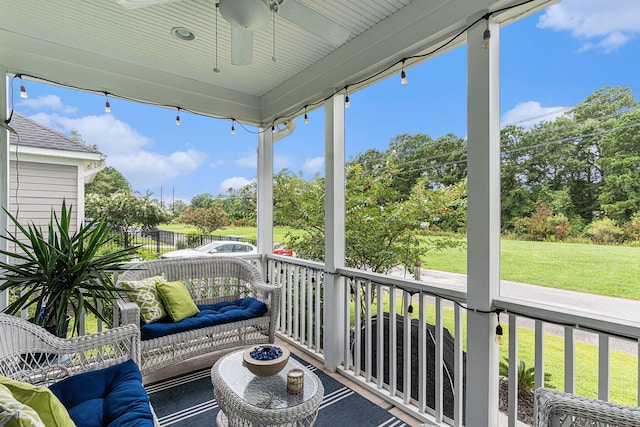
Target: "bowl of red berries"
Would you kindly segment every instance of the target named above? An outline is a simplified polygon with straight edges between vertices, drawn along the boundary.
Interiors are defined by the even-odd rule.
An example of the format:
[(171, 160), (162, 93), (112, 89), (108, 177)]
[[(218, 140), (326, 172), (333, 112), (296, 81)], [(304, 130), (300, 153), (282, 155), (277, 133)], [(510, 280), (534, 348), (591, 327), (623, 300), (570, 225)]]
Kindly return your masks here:
[(255, 375), (263, 377), (276, 375), (285, 367), (288, 361), (290, 354), (289, 350), (270, 344), (263, 345), (252, 347), (244, 351), (243, 356), (244, 365)]

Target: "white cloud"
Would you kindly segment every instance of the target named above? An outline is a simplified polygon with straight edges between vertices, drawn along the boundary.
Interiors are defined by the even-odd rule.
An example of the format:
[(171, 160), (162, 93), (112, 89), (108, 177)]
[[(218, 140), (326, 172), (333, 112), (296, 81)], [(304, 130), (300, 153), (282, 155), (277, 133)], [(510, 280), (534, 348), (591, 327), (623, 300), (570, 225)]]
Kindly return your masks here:
[(597, 39), (593, 41), (585, 41), (579, 51), (585, 51), (593, 49), (600, 49), (607, 53), (613, 52), (633, 38), (640, 30), (640, 0), (565, 0), (546, 9), (539, 19), (538, 27), (551, 29), (557, 31), (570, 31), (573, 37), (581, 40), (590, 39)]
[(225, 163), (225, 161), (220, 159), (218, 159), (208, 165), (212, 168), (216, 168), (224, 165)]
[(236, 160), (235, 164), (242, 167), (248, 167), (256, 169), (257, 167), (257, 152), (252, 152), (254, 153), (250, 153), (243, 157)]
[(74, 114), (78, 109), (75, 107), (64, 105), (60, 97), (56, 95), (45, 95), (35, 98), (30, 98), (20, 101), (17, 106), (35, 110), (42, 110), (42, 109), (60, 112), (66, 114)]
[(227, 192), (229, 188), (238, 189), (243, 187), (251, 183), (252, 181), (244, 177), (233, 177), (223, 180), (219, 187), (219, 191), (225, 193)]
[(315, 174), (323, 172), (324, 162), (324, 157), (316, 157), (314, 158), (308, 159), (304, 162), (303, 167), (303, 172), (306, 174), (316, 175)]
[(274, 156), (274, 170), (279, 171), (283, 169), (291, 169), (295, 162), (290, 157), (286, 156)]
[(165, 155), (151, 151), (154, 143), (151, 139), (140, 134), (125, 123), (108, 114), (97, 116), (87, 116), (79, 118), (69, 118), (54, 114), (39, 113), (31, 117), (41, 123), (66, 132), (73, 130), (77, 131), (85, 142), (90, 145), (96, 145), (101, 152), (107, 156), (106, 163), (121, 172), (129, 181), (134, 190), (144, 191), (167, 182), (178, 176), (186, 175), (200, 167), (207, 158), (206, 154), (193, 149), (178, 151)]
[(566, 112), (570, 107), (559, 106), (543, 107), (538, 101), (528, 101), (519, 103), (513, 108), (503, 114), (501, 121), (501, 127), (508, 125), (512, 125), (521, 126), (528, 129), (532, 127), (536, 124), (543, 121), (552, 121)]

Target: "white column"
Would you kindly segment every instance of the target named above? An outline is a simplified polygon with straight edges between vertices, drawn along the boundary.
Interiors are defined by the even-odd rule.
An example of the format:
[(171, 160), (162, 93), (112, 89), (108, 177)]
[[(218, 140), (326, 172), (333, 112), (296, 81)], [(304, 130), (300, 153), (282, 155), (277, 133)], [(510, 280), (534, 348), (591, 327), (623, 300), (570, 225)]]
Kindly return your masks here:
[[(486, 23), (482, 20), (467, 32), (468, 66), (468, 164), (467, 291), (469, 308), (485, 311), (491, 310), (494, 298), (499, 295), (500, 239), (500, 161), (499, 102), (499, 25), (490, 21), (491, 41), (489, 48), (481, 47)], [(495, 343), (496, 315), (476, 312), (470, 309), (467, 316), (466, 412), (467, 422), (472, 421), (473, 426), (498, 426), (498, 382), (499, 346)]]
[[(2, 208), (9, 209), (9, 172), (10, 168), (9, 155), (9, 132), (4, 128), (0, 127), (0, 207)], [(7, 71), (6, 67), (0, 65), (0, 77), (3, 83), (0, 87), (0, 122), (4, 123), (8, 116), (7, 87)], [(0, 209), (0, 235), (5, 236), (8, 228), (8, 218), (4, 209)], [(7, 291), (0, 293), (0, 310), (2, 310), (8, 305), (8, 295)], [(0, 249), (7, 250), (8, 246), (6, 239), (0, 239)], [(6, 255), (0, 255), (1, 261), (7, 261)]]
[[(261, 128), (260, 130), (257, 154), (257, 242), (258, 252), (262, 254), (269, 254), (273, 252), (273, 152), (274, 136), (270, 128)], [(266, 271), (263, 263), (263, 276)]]
[(324, 336), (325, 366), (334, 372), (342, 360), (344, 341), (344, 321), (345, 323), (344, 304), (345, 287), (344, 279), (335, 274), (337, 268), (344, 267), (345, 253), (345, 126), (344, 101), (344, 95), (340, 94), (333, 97), (325, 102), (325, 238), (324, 313)]

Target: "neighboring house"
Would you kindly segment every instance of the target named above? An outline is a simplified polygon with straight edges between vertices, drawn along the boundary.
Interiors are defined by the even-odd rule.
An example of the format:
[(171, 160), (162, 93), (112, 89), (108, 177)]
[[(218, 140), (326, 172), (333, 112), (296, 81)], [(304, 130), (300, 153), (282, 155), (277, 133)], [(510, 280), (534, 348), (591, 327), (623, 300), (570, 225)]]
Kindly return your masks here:
[(84, 217), (84, 185), (92, 180), (95, 175), (105, 167), (105, 156), (95, 148), (73, 139), (18, 113), (14, 112), (10, 125), (17, 133), (9, 132), (10, 153), (9, 202), (9, 211), (23, 224), (42, 226), (45, 231), (51, 215), (52, 208), (59, 213), (64, 198), (68, 206), (72, 204), (72, 227), (74, 232)]

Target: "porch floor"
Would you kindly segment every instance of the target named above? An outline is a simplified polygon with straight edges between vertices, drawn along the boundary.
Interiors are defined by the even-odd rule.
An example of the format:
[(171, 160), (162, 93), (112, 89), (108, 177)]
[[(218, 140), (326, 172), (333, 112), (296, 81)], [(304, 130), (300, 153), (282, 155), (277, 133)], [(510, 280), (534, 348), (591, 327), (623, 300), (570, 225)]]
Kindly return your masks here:
[[(276, 337), (276, 344), (282, 347), (286, 347), (293, 353), (307, 362), (316, 366), (325, 373), (358, 393), (373, 403), (388, 411), (409, 425), (414, 427), (421, 426), (430, 426), (431, 424), (422, 422), (365, 389), (357, 383), (338, 373), (330, 372), (315, 359), (286, 341)], [(157, 371), (143, 377), (143, 383), (146, 384), (158, 381), (208, 367), (212, 367), (215, 362), (226, 353), (236, 350), (237, 349), (229, 349), (199, 356), (172, 366)], [(508, 419), (505, 414), (499, 413), (499, 427), (508, 427)], [(517, 426), (525, 426), (527, 425), (518, 421)]]

